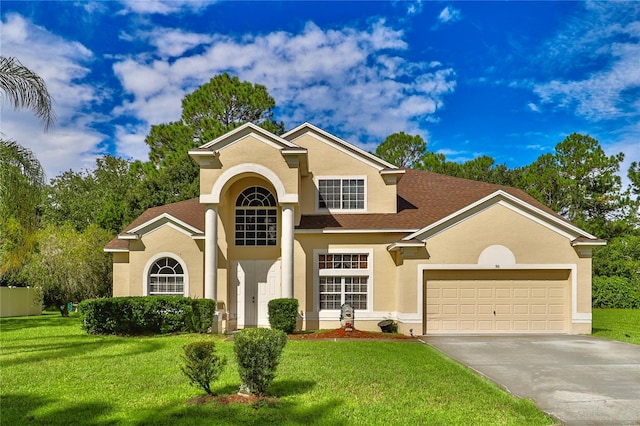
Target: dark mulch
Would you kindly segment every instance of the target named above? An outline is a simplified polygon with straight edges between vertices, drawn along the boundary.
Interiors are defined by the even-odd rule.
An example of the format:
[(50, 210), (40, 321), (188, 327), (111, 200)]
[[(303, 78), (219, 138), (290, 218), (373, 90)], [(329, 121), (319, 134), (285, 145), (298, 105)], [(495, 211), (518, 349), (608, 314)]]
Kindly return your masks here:
[(344, 328), (338, 328), (338, 329), (314, 332), (307, 333), (301, 332), (288, 335), (288, 338), (292, 340), (309, 339), (366, 339), (401, 340), (414, 341), (417, 339), (405, 335), (394, 333), (371, 332), (354, 329), (348, 331)]

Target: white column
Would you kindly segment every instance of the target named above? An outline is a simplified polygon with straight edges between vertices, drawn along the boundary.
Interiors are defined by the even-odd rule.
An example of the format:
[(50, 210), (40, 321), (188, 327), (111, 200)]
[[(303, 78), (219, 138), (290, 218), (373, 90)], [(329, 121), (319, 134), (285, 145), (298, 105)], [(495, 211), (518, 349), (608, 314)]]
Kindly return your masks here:
[(205, 244), (204, 267), (204, 297), (207, 299), (216, 299), (217, 295), (217, 228), (218, 216), (217, 205), (206, 205), (205, 210)]
[(293, 204), (282, 204), (282, 238), (281, 242), (282, 272), (281, 276), (282, 284), (282, 298), (292, 298), (294, 285), (293, 281), (294, 269), (294, 208)]

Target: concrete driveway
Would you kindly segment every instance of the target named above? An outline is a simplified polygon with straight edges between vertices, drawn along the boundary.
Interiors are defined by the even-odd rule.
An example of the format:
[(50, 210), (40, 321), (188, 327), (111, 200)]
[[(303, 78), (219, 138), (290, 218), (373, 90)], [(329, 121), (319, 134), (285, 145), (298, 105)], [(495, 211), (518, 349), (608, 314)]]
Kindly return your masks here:
[(486, 377), (516, 396), (533, 400), (537, 407), (567, 425), (640, 425), (640, 346), (585, 336), (551, 335), (518, 335), (514, 336), (422, 336), (423, 341), (450, 357)]

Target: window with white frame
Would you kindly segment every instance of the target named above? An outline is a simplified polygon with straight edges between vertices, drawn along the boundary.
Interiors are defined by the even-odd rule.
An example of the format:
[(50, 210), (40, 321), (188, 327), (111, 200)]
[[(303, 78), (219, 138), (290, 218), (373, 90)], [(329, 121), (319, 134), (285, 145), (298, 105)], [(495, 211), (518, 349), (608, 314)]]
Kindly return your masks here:
[(148, 277), (148, 295), (184, 295), (184, 285), (185, 275), (181, 264), (175, 259), (168, 257), (163, 257), (154, 262), (149, 270)]
[(323, 252), (317, 254), (317, 261), (319, 300), (319, 310), (339, 310), (344, 303), (351, 303), (355, 310), (366, 310), (370, 308), (369, 296), (370, 292), (371, 258), (370, 253), (329, 253)]
[(238, 246), (273, 246), (277, 245), (277, 208), (276, 199), (270, 191), (262, 187), (255, 186), (248, 188), (241, 193), (236, 200), (235, 215), (235, 244)]
[(318, 178), (318, 209), (341, 210), (365, 210), (365, 202), (366, 198), (365, 191), (365, 178)]

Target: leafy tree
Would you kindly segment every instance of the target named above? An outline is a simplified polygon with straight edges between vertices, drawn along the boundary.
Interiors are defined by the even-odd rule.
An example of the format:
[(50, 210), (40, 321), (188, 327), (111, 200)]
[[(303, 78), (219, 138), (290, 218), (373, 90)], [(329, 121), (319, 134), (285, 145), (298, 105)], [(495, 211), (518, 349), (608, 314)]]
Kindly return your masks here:
[(413, 136), (402, 132), (389, 135), (376, 149), (376, 155), (381, 158), (399, 167), (412, 167), (420, 158), (423, 154), (426, 148), (426, 143), (421, 136), (417, 135)]
[(509, 170), (505, 165), (495, 165), (495, 161), (492, 157), (486, 156), (482, 156), (463, 163), (459, 163), (447, 160), (444, 154), (427, 151), (422, 156), (419, 162), (414, 165), (418, 169), (468, 179), (503, 185), (511, 185), (515, 171)]
[(102, 251), (102, 247), (110, 239), (111, 234), (94, 225), (89, 226), (84, 232), (77, 232), (69, 223), (60, 227), (49, 225), (40, 231), (38, 235), (38, 249), (25, 269), (25, 273), (29, 280), (44, 293), (45, 303), (61, 307), (61, 313), (67, 316), (66, 301), (80, 301), (87, 298), (110, 296), (111, 268), (109, 255)]
[(44, 171), (34, 154), (28, 149), (12, 141), (0, 140), (0, 283), (19, 284), (13, 280), (32, 251), (35, 239), (34, 235), (38, 226), (37, 206), (41, 201), (45, 179)]
[(520, 169), (519, 177), (516, 185), (558, 213), (563, 207), (562, 183), (559, 178), (559, 168), (554, 154), (544, 154), (531, 164)]
[(103, 252), (103, 248), (112, 236), (109, 232), (102, 229), (95, 225), (90, 225), (82, 232), (77, 232), (71, 224), (65, 224), (61, 226), (48, 225), (38, 233), (38, 248), (23, 272), (27, 279), (43, 293), (45, 303), (59, 307), (63, 316), (68, 315), (66, 303), (71, 301), (78, 302), (88, 298), (106, 297), (111, 295), (111, 261), (109, 255)]
[(631, 182), (631, 190), (635, 195), (640, 196), (640, 162), (632, 162), (628, 170), (628, 177)]
[(114, 232), (120, 231), (134, 217), (128, 216), (129, 208), (127, 201), (127, 195), (138, 186), (141, 176), (128, 160), (109, 155), (96, 159), (96, 168), (92, 170), (85, 170), (77, 172), (70, 170), (63, 173), (52, 180), (48, 188), (48, 197), (43, 206), (43, 222), (59, 225), (66, 223), (72, 223), (76, 230), (81, 231), (91, 224), (96, 224), (102, 228)]
[(195, 197), (199, 194), (198, 179), (199, 169), (196, 163), (188, 155), (189, 150), (205, 143), (247, 122), (252, 122), (278, 135), (284, 131), (284, 125), (273, 120), (275, 101), (269, 94), (265, 86), (242, 81), (226, 73), (216, 76), (187, 96), (182, 101), (182, 115), (179, 121), (151, 126), (151, 130), (145, 141), (150, 149), (148, 163), (135, 166), (146, 177), (130, 195), (128, 202), (134, 210), (130, 213), (135, 215), (150, 207)]
[(0, 56), (0, 90), (4, 93), (3, 100), (7, 99), (15, 109), (28, 108), (33, 110), (37, 117), (42, 120), (46, 129), (50, 128), (55, 121), (55, 117), (52, 106), (52, 98), (47, 89), (46, 84), (42, 78), (19, 62), (16, 58)]
[[(30, 150), (13, 141), (0, 139), (0, 284), (20, 284), (16, 280), (17, 274), (29, 256), (33, 248), (34, 234), (38, 224), (36, 207), (40, 201), (45, 180), (44, 172), (38, 160)], [(16, 109), (30, 107), (43, 122), (46, 130), (56, 121), (52, 109), (52, 101), (43, 79), (20, 63), (17, 59), (0, 56), (0, 94), (3, 102), (8, 101)]]
[(636, 280), (640, 280), (640, 235), (630, 234), (613, 238), (608, 241), (606, 246), (600, 247), (594, 251), (593, 260), (593, 272), (594, 276), (609, 276), (607, 277), (619, 276), (631, 281)]
[(535, 197), (574, 223), (592, 233), (607, 237), (610, 231), (610, 225), (623, 216), (626, 204), (621, 192), (621, 180), (617, 173), (624, 157), (623, 153), (607, 156), (597, 140), (589, 136), (573, 133), (557, 145), (554, 153), (541, 156), (535, 162), (521, 170), (518, 185)]

